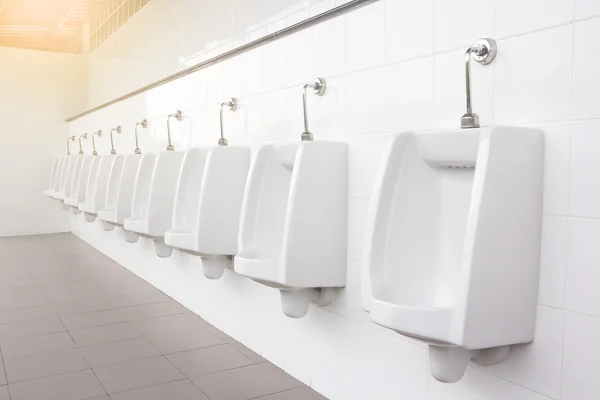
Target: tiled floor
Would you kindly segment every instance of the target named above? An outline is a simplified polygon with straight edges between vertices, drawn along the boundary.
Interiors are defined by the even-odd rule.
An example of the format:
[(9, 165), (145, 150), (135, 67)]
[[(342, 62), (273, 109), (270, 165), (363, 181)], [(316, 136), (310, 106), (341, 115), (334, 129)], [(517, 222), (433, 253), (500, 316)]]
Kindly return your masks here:
[(127, 270), (70, 234), (0, 238), (0, 347), (2, 358), (0, 365), (0, 400), (208, 400), (316, 400), (325, 398), (254, 353)]

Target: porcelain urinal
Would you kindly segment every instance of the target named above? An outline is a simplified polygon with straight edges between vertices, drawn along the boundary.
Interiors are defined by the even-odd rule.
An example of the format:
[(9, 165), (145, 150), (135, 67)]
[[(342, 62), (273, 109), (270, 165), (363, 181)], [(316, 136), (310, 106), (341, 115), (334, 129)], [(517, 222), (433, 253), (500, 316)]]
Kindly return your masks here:
[(98, 209), (98, 217), (104, 230), (109, 231), (114, 230), (114, 225), (106, 223), (101, 217), (102, 213), (108, 208), (114, 208), (115, 206), (120, 179), (124, 163), (127, 155), (115, 155), (115, 158), (112, 164), (107, 181), (106, 196), (103, 207)]
[(83, 160), (85, 156), (82, 155), (78, 155), (70, 158), (69, 162), (64, 179), (64, 186), (58, 195), (63, 204), (63, 210), (68, 210), (72, 207), (66, 202), (72, 195), (73, 188), (76, 184), (76, 175), (80, 169)]
[(58, 157), (54, 160), (53, 165), (51, 172), (50, 182), (49, 189), (44, 190), (43, 194), (48, 197), (54, 197), (55, 191), (55, 184), (60, 174), (60, 170), (66, 156), (61, 156), (63, 157)]
[(369, 212), (364, 260), (370, 303), (370, 317), (376, 323), (428, 343), (431, 374), (440, 382), (455, 382), (461, 379), (470, 360), (483, 364), (498, 363), (508, 356), (509, 345), (530, 342), (534, 334), (540, 254), (543, 178), (543, 132), (537, 129), (514, 127), (485, 128), (399, 134), (392, 139), (383, 158)]
[(221, 277), (226, 267), (233, 268), (233, 257), (238, 251), (238, 234), (242, 202), (248, 172), (250, 153), (248, 147), (226, 146), (220, 146), (209, 148), (192, 148), (186, 151), (183, 161), (175, 195), (172, 228), (165, 233), (165, 243), (190, 254), (201, 256), (204, 275), (211, 279), (217, 279)]
[(65, 204), (70, 206), (74, 214), (80, 214), (79, 203), (85, 200), (85, 197), (90, 168), (94, 156), (83, 156), (78, 162), (76, 166), (73, 181), (69, 195), (64, 202)]
[(73, 173), (75, 168), (75, 164), (80, 156), (68, 156), (68, 158), (64, 164), (59, 183), (58, 188), (53, 197), (56, 199), (61, 201), (63, 210), (69, 210), (71, 206), (64, 204), (64, 201), (68, 192), (70, 185), (70, 179), (72, 180)]
[(297, 144), (267, 145), (256, 151), (252, 161), (243, 201), (239, 237), (239, 252), (234, 261), (235, 271), (265, 285), (280, 289), (283, 312), (290, 317), (299, 318), (306, 314), (310, 303), (325, 305), (332, 302), (335, 288), (346, 286), (347, 197), (347, 148), (345, 143), (305, 141)]
[(184, 155), (184, 151), (168, 151), (157, 154), (143, 154), (136, 178), (131, 212), (131, 216), (124, 221), (124, 229), (137, 235), (153, 239), (157, 256), (162, 257), (169, 257), (174, 249), (165, 243), (164, 238), (165, 232), (171, 229), (172, 225), (173, 207), (176, 187), (181, 166)]
[(116, 155), (110, 155), (96, 156), (94, 161), (98, 159), (96, 167), (93, 162), (86, 190), (86, 197), (85, 202), (79, 204), (80, 211), (83, 211), (87, 222), (95, 222), (99, 210), (104, 209), (108, 184), (108, 180)]
[[(120, 169), (113, 167), (110, 174), (108, 191), (107, 194), (106, 207), (98, 212), (98, 218), (101, 220), (103, 229), (111, 232), (116, 226), (123, 227), (124, 220), (131, 215), (132, 204), (135, 181), (142, 155), (138, 154), (132, 154), (126, 156)], [(128, 231), (124, 231), (128, 241), (137, 241), (138, 235)]]
[(60, 162), (57, 168), (57, 174), (55, 179), (53, 183), (53, 192), (51, 197), (55, 199), (59, 199), (59, 194), (61, 193), (61, 189), (64, 190), (63, 182), (66, 175), (66, 171), (69, 163), (72, 156), (70, 155), (66, 155), (62, 157)]

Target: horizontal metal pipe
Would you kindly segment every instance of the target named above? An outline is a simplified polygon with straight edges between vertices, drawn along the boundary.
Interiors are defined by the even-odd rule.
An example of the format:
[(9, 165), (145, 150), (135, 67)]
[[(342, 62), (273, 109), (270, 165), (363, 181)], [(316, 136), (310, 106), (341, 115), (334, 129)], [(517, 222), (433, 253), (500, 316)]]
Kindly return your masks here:
[(302, 30), (311, 26), (339, 15), (359, 6), (374, 2), (379, 0), (351, 0), (351, 1), (292, 25), (260, 38), (237, 47), (231, 50), (187, 68), (154, 82), (100, 105), (81, 113), (66, 119), (67, 123), (73, 121), (95, 112), (112, 105), (128, 99), (153, 89), (191, 74), (197, 71), (213, 65), (280, 38)]

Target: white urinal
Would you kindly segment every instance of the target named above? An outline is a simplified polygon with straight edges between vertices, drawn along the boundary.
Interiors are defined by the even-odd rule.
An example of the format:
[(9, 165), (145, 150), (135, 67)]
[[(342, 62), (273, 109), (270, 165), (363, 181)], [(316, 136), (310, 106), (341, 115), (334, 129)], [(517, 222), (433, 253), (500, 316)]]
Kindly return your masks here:
[(311, 302), (324, 306), (333, 300), (334, 288), (346, 286), (347, 195), (347, 148), (345, 143), (306, 141), (298, 144), (268, 145), (260, 148), (253, 157), (244, 196), (239, 235), (239, 252), (234, 261), (236, 272), (249, 277), (256, 281), (280, 290), (283, 311), (288, 316), (298, 318), (305, 315)]
[(68, 210), (72, 207), (65, 202), (71, 197), (72, 191), (73, 186), (74, 188), (75, 177), (79, 170), (80, 170), (81, 164), (85, 156), (81, 155), (77, 155), (70, 158), (69, 162), (64, 179), (64, 186), (58, 195), (63, 204), (63, 209)]
[[(98, 217), (102, 223), (103, 229), (110, 231), (114, 230), (115, 226), (122, 227), (125, 219), (131, 215), (133, 195), (135, 180), (142, 156), (139, 154), (132, 154), (126, 156), (117, 176), (117, 168), (112, 168), (109, 180), (109, 185), (107, 194), (106, 207), (98, 212)], [(137, 241), (137, 235), (134, 234), (130, 240)], [(127, 235), (131, 235), (131, 232), (125, 231)]]
[(54, 197), (55, 191), (55, 183), (58, 178), (60, 174), (59, 172), (66, 156), (61, 156), (63, 157), (58, 157), (54, 160), (53, 165), (51, 172), (50, 182), (49, 189), (44, 190), (43, 194), (48, 197)]
[(57, 170), (57, 175), (54, 181), (53, 186), (53, 192), (52, 197), (57, 200), (61, 190), (63, 188), (62, 184), (66, 175), (66, 171), (68, 167), (69, 162), (72, 156), (70, 155), (66, 155), (62, 157)]
[(120, 179), (124, 163), (127, 155), (115, 155), (115, 158), (112, 164), (107, 181), (106, 196), (103, 207), (99, 209), (97, 214), (99, 219), (101, 220), (101, 224), (104, 230), (109, 231), (114, 230), (114, 225), (106, 223), (101, 217), (102, 213), (108, 208), (114, 208), (115, 206)]
[(370, 316), (374, 322), (403, 334), (421, 339), (429, 344), (431, 374), (441, 382), (455, 382), (461, 379), (469, 360), (485, 364), (499, 363), (507, 356), (510, 345), (533, 340), (538, 285), (542, 207), (543, 155), (543, 132), (537, 129), (514, 127), (486, 128), (398, 134), (391, 141), (383, 158), (369, 212), (364, 260), (370, 299)]
[(80, 214), (79, 207), (79, 203), (85, 200), (85, 193), (91, 165), (94, 156), (83, 156), (83, 158), (79, 160), (76, 166), (73, 182), (69, 196), (65, 199), (64, 203), (70, 206), (74, 214)]
[(63, 203), (63, 209), (67, 210), (71, 207), (64, 204), (64, 201), (67, 188), (67, 184), (69, 180), (69, 175), (71, 177), (77, 161), (77, 156), (73, 156), (69, 155), (63, 166), (62, 171), (59, 183), (58, 188), (53, 197)]
[(221, 146), (209, 148), (194, 148), (187, 150), (182, 165), (175, 196), (172, 228), (165, 233), (165, 243), (173, 247), (192, 254), (201, 256), (204, 276), (215, 280), (221, 277), (226, 267), (233, 267), (233, 256), (238, 252), (238, 233), (243, 195), (249, 168), (249, 147)]
[(115, 161), (116, 155), (108, 155), (98, 156), (94, 159), (99, 159), (96, 167), (93, 163), (90, 173), (86, 190), (86, 197), (85, 202), (79, 204), (80, 211), (83, 211), (87, 222), (94, 222), (97, 216), (98, 211), (104, 208), (108, 184), (108, 180), (113, 163)]
[(136, 178), (133, 197), (131, 216), (124, 221), (124, 229), (137, 235), (149, 238), (154, 241), (156, 254), (160, 257), (170, 257), (173, 248), (164, 242), (164, 233), (172, 228), (173, 206), (176, 186), (184, 154), (184, 151), (168, 151), (157, 154), (143, 154)]

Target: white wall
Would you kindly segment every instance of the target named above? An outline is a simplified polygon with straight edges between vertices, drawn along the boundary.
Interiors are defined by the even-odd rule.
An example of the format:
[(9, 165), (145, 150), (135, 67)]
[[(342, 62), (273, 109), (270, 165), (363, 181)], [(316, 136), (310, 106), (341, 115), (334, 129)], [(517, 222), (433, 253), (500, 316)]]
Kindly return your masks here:
[[(153, 131), (140, 138), (143, 150), (163, 149), (166, 143), (165, 115), (183, 108), (187, 120), (175, 135), (177, 146), (217, 144), (219, 103), (229, 96), (238, 96), (240, 111), (226, 114), (226, 132), (231, 144), (297, 140), (302, 132), (300, 86), (316, 76), (327, 77), (329, 88), (324, 98), (310, 97), (311, 128), (317, 140), (333, 139), (347, 141), (350, 151), (349, 191), (348, 285), (327, 308), (311, 307), (308, 316), (300, 320), (287, 319), (281, 312), (278, 292), (227, 271), (219, 282), (202, 278), (198, 259), (175, 252), (169, 260), (154, 257), (152, 244), (144, 239), (134, 245), (125, 243), (122, 231), (103, 232), (98, 223), (88, 225), (81, 216), (70, 216), (73, 232), (199, 313), (203, 317), (330, 398), (348, 400), (415, 399), (456, 400), (479, 399), (527, 400), (558, 399), (579, 400), (600, 398), (600, 272), (600, 156), (600, 46), (600, 3), (596, 0), (379, 0), (368, 6), (197, 73), (172, 84), (91, 115), (72, 124), (73, 132), (123, 125), (124, 133), (117, 141), (118, 150), (133, 152), (133, 123), (147, 116)], [(474, 107), (484, 125), (511, 124), (540, 126), (547, 131), (543, 255), (536, 334), (533, 344), (513, 347), (509, 360), (491, 367), (470, 366), (462, 382), (444, 386), (430, 378), (426, 346), (374, 325), (362, 310), (360, 294), (360, 264), (366, 215), (375, 171), (388, 134), (404, 130), (458, 127), (464, 104), (463, 57), (465, 48), (482, 35), (497, 38), (499, 51), (496, 61), (488, 66), (474, 65)], [(97, 103), (127, 91), (150, 78), (181, 67), (186, 59), (201, 59), (248, 39), (274, 30), (334, 5), (333, 0), (308, 1), (259, 0), (246, 10), (249, 1), (180, 1), (154, 0), (90, 57), (90, 102)], [(102, 142), (101, 151), (108, 152), (108, 142)]]
[(0, 236), (6, 236), (69, 231), (69, 224), (67, 216), (58, 203), (42, 196), (42, 191), (49, 188), (50, 170), (55, 156), (65, 154), (65, 141), (70, 129), (64, 118), (77, 110), (85, 99), (85, 59), (81, 56), (0, 47), (0, 140)]

